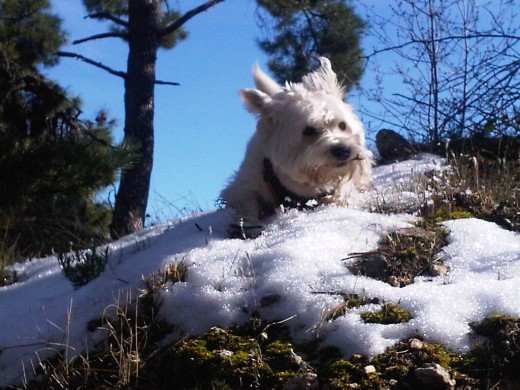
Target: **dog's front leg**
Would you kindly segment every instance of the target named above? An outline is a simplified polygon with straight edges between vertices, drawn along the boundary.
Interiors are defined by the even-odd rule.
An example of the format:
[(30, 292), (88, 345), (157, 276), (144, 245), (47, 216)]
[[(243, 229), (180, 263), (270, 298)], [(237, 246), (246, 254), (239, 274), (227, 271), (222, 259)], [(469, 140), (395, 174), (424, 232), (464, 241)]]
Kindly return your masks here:
[(234, 215), (234, 221), (229, 225), (228, 232), (232, 238), (250, 239), (258, 237), (262, 232), (264, 227), (260, 220), (265, 216), (264, 208), (261, 206), (266, 202), (260, 200), (258, 193), (252, 191), (245, 193), (241, 193), (239, 197), (230, 199), (229, 206), (233, 209)]
[(228, 234), (233, 238), (248, 239), (252, 239), (256, 238), (261, 235), (263, 229), (263, 225), (259, 223), (255, 223), (247, 221), (240, 217), (236, 222), (231, 223), (228, 228)]

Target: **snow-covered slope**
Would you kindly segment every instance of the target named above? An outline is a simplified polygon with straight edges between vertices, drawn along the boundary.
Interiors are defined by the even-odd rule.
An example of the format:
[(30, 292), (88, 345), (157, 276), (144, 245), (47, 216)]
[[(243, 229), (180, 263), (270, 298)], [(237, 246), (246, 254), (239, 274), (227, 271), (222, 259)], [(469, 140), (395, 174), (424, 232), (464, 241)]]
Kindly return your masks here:
[[(418, 159), (376, 168), (374, 175), (374, 189), (354, 200), (351, 207), (326, 206), (307, 212), (290, 211), (273, 217), (261, 238), (247, 241), (227, 238), (226, 229), (231, 217), (228, 211), (221, 210), (185, 218), (165, 225), (149, 228), (110, 245), (110, 259), (104, 274), (78, 290), (63, 276), (55, 258), (39, 259), (16, 265), (21, 279), (17, 284), (0, 288), (0, 386), (23, 383), (24, 377), (30, 378), (37, 361), (59, 352), (66, 353), (69, 358), (90, 348), (104, 336), (102, 331), (87, 332), (87, 322), (101, 316), (106, 307), (118, 301), (123, 303), (129, 293), (137, 297), (142, 277), (158, 270), (173, 262), (183, 261), (189, 265), (186, 282), (167, 286), (161, 292), (163, 303), (160, 315), (177, 326), (179, 336), (204, 332), (212, 326), (222, 326), (245, 321), (253, 311), (269, 321), (287, 320), (295, 338), (301, 340), (315, 338), (318, 334), (324, 343), (338, 346), (346, 356), (356, 353), (375, 355), (402, 338), (417, 335), (463, 352), (470, 348), (469, 323), (495, 312), (520, 316), (520, 236), (488, 222), (474, 219), (459, 220), (446, 223), (450, 231), (449, 244), (444, 250), (444, 261), (452, 268), (448, 278), (419, 279), (413, 284), (403, 288), (397, 288), (370, 278), (354, 276), (347, 270), (345, 258), (352, 253), (374, 250), (383, 233), (408, 225), (415, 217), (408, 214), (386, 215), (370, 212), (372, 205), (383, 197), (388, 202), (419, 202), (407, 181), (424, 171), (442, 169), (441, 160), (424, 154)], [(365, 324), (360, 318), (360, 310), (353, 310), (332, 322), (322, 322), (322, 314), (342, 301), (339, 294), (355, 293), (398, 304), (412, 313), (413, 319), (407, 323), (395, 325)], [(361, 308), (377, 310), (379, 306), (371, 304)]]

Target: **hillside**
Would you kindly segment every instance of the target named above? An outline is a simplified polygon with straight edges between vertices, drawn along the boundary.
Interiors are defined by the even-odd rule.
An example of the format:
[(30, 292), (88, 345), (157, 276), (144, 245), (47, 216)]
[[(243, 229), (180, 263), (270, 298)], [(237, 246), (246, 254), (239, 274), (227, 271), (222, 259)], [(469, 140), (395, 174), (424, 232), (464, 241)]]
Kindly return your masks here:
[[(443, 265), (441, 273), (423, 272), (404, 283), (402, 277), (391, 284), (356, 264), (361, 258), (367, 266), (367, 254), (386, 255), (381, 246), (393, 232), (414, 227), (420, 219), (416, 211), (432, 201), (429, 183), (443, 180), (446, 168), (442, 159), (429, 155), (422, 155), (413, 160), (377, 167), (374, 173), (374, 189), (351, 200), (350, 207), (325, 206), (309, 212), (288, 211), (273, 218), (260, 238), (246, 241), (227, 238), (226, 228), (231, 216), (227, 209), (186, 217), (164, 225), (152, 227), (108, 245), (108, 262), (104, 272), (90, 283), (75, 288), (63, 274), (56, 258), (34, 259), (15, 266), (18, 282), (0, 288), (0, 386), (21, 385), (34, 377), (39, 361), (59, 354), (66, 361), (92, 350), (110, 334), (111, 329), (98, 320), (103, 316), (115, 316), (120, 308), (153, 290), (159, 312), (154, 314), (168, 325), (168, 333), (158, 345), (199, 335), (214, 329), (246, 324), (252, 317), (260, 318), (267, 324), (283, 323), (293, 343), (300, 345), (315, 343), (315, 350), (334, 345), (344, 359), (359, 355), (374, 357), (406, 340), (414, 339), (441, 344), (454, 354), (467, 354), (479, 341), (470, 325), (496, 314), (519, 317), (520, 236), (493, 223), (474, 218), (447, 220), (441, 224), (446, 233), (446, 244), (437, 251), (430, 250), (428, 264)], [(409, 314), (406, 320), (383, 323), (367, 320), (371, 315), (395, 306)], [(184, 269), (180, 278), (172, 279), (165, 270), (179, 269)], [(392, 267), (391, 259), (387, 257), (380, 265), (386, 270)], [(356, 305), (347, 305), (354, 297), (361, 301)], [(150, 274), (156, 275), (155, 282), (150, 282)]]

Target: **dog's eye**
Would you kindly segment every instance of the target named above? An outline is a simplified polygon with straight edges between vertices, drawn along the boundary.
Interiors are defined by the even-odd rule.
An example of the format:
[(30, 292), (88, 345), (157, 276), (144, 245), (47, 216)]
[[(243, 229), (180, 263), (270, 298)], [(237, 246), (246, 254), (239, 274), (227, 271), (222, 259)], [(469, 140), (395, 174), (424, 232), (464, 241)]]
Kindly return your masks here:
[(304, 130), (303, 131), (303, 135), (308, 136), (313, 136), (317, 134), (318, 132), (318, 130), (314, 127), (310, 126), (306, 126)]
[(344, 121), (340, 121), (342, 122), (339, 122), (338, 126), (340, 130), (345, 131), (347, 128), (347, 126), (345, 122)]

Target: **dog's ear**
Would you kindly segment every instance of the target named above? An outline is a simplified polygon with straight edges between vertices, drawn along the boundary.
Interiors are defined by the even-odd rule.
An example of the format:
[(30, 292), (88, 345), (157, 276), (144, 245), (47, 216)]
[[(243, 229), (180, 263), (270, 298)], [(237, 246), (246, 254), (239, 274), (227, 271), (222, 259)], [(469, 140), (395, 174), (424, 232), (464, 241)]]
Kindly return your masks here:
[(258, 90), (272, 97), (276, 94), (282, 91), (282, 87), (278, 84), (266, 74), (265, 74), (257, 64), (253, 69), (253, 78), (256, 86)]
[(332, 71), (330, 60), (324, 57), (319, 57), (320, 67), (311, 73), (305, 75), (302, 79), (302, 84), (308, 91), (317, 92), (323, 91), (332, 95), (334, 95), (341, 99), (345, 98), (345, 91), (338, 81), (336, 74)]
[(246, 88), (239, 91), (239, 93), (245, 105), (249, 111), (255, 114), (260, 114), (265, 111), (266, 108), (272, 100), (269, 95), (259, 90), (255, 89)]

